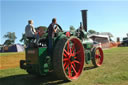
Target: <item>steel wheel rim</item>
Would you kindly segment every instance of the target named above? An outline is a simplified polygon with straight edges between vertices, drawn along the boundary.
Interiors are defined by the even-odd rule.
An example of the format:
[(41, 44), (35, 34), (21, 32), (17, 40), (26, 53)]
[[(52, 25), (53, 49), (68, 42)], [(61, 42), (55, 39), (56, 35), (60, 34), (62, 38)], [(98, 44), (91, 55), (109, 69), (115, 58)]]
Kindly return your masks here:
[(84, 63), (84, 50), (82, 45), (80, 41), (76, 38), (73, 38), (69, 39), (66, 43), (66, 45), (63, 52), (63, 68), (67, 77), (70, 79), (77, 79), (80, 75), (83, 69)]
[(101, 48), (97, 48), (95, 54), (95, 59), (97, 66), (101, 66), (103, 62), (103, 52)]

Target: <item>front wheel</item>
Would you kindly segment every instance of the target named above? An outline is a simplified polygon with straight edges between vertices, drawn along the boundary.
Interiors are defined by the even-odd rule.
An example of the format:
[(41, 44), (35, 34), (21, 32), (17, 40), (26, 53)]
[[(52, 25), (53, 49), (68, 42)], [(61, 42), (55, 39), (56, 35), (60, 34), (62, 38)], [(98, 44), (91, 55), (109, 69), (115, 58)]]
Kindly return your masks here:
[(96, 67), (98, 67), (102, 65), (104, 57), (102, 48), (98, 47), (97, 47), (93, 49), (93, 53), (92, 57), (93, 55), (92, 64)]

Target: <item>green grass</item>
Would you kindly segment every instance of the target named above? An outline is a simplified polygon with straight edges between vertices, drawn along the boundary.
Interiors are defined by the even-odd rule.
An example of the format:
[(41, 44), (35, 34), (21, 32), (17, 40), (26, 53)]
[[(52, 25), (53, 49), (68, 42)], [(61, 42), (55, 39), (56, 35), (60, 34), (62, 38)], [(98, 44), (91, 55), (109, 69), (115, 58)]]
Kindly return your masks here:
[[(0, 53), (0, 56), (5, 56), (17, 54), (17, 52), (7, 52), (3, 53)], [(24, 52), (18, 52), (18, 54), (24, 54)]]
[(27, 74), (26, 71), (23, 70), (19, 68), (8, 69), (4, 70), (0, 70), (0, 85), (54, 85), (58, 84), (65, 85), (128, 85), (128, 47), (121, 47), (119, 48), (113, 48), (108, 50), (104, 50), (104, 61), (102, 66), (98, 68), (90, 68), (94, 65), (85, 65), (85, 69), (87, 70), (84, 70), (81, 76), (78, 80), (71, 82), (66, 82), (59, 80), (58, 80), (51, 74), (50, 74), (46, 77), (38, 77), (30, 75)]

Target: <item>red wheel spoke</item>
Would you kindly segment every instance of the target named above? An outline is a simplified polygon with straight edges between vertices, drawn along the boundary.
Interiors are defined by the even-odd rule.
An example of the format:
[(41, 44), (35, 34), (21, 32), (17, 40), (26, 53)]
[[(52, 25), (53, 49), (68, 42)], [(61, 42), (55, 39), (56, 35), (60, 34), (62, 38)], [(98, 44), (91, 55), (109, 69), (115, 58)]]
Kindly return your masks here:
[(75, 56), (75, 51), (74, 53), (75, 49), (75, 46), (74, 43), (71, 49), (73, 51), (71, 52), (72, 56)]
[(98, 49), (97, 51), (96, 49), (96, 55), (99, 55), (100, 54)]
[(75, 54), (80, 54), (80, 51), (78, 51), (74, 54), (77, 55)]
[(65, 61), (64, 66), (65, 67), (67, 63)]
[(72, 56), (75, 56), (75, 52), (73, 50)]
[(101, 59), (99, 57), (98, 62), (101, 62)]
[(80, 64), (81, 64), (79, 61), (75, 60), (73, 62)]
[(68, 73), (71, 78), (71, 66), (69, 66), (68, 69)]
[(69, 51), (68, 53), (64, 48), (64, 52), (68, 55), (69, 55)]
[(96, 54), (98, 54), (97, 50), (96, 49)]
[(71, 66), (72, 68), (75, 73), (76, 74), (77, 74), (76, 70), (73, 66), (72, 64)]
[(71, 47), (70, 50), (70, 56), (75, 56), (75, 54), (73, 50), (72, 49)]
[(68, 40), (67, 45), (67, 52), (69, 52), (70, 48), (70, 44)]
[(74, 62), (72, 62), (73, 65), (76, 69), (76, 66)]
[(98, 65), (101, 61), (100, 59), (97, 59), (96, 63), (97, 62)]
[(70, 54), (72, 54), (72, 49), (70, 47)]
[(68, 58), (64, 58), (63, 61), (68, 61), (70, 59)]
[(75, 44), (73, 44), (72, 47), (72, 51), (76, 50), (75, 49)]
[(64, 69), (66, 70), (66, 69), (69, 65), (68, 63)]
[(64, 55), (63, 53), (64, 57), (68, 57), (64, 52)]
[(96, 62), (99, 63), (100, 61), (100, 59), (98, 55), (96, 58)]

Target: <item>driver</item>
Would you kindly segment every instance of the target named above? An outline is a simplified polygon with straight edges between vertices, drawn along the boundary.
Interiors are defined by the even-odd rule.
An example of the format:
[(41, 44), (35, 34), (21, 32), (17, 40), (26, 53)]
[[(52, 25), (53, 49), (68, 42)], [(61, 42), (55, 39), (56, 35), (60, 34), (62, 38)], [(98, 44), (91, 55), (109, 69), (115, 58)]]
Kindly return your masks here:
[(53, 18), (52, 21), (53, 22), (49, 25), (48, 30), (48, 43), (49, 41), (48, 46), (48, 52), (51, 57), (52, 47), (52, 39), (54, 38), (56, 31), (57, 33), (57, 29), (59, 26), (59, 28), (62, 32), (62, 28), (57, 24), (56, 19), (57, 18)]

